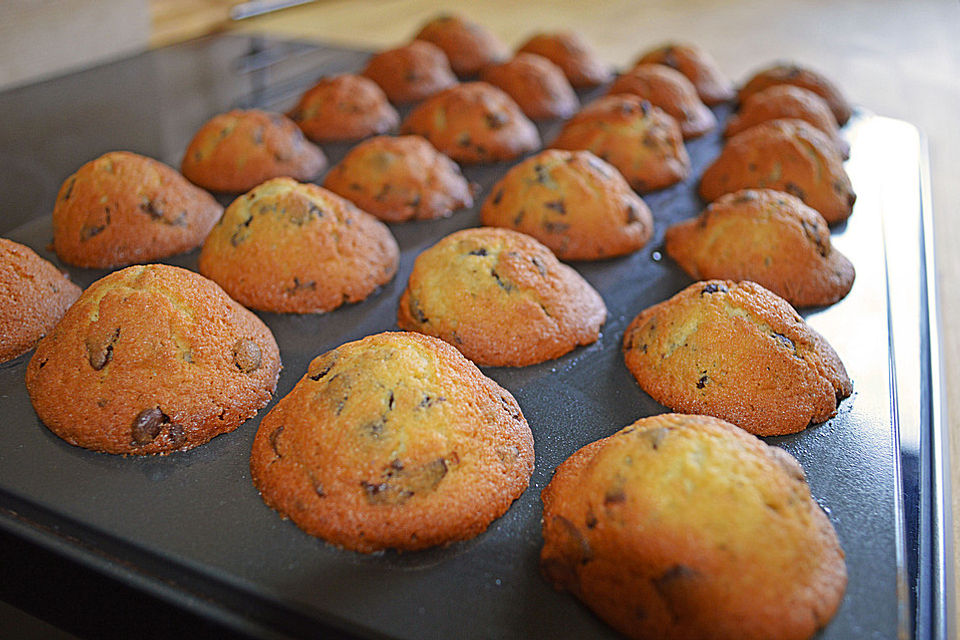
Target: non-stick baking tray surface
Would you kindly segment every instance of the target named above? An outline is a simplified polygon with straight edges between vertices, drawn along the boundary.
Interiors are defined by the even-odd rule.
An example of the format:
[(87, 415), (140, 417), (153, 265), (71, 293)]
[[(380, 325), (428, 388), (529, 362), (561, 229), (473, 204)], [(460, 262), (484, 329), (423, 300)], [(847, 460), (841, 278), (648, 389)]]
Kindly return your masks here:
[[(647, 247), (627, 257), (572, 265), (604, 296), (610, 314), (598, 342), (553, 361), (525, 368), (485, 368), (485, 373), (515, 394), (533, 430), (537, 460), (530, 487), (488, 531), (470, 541), (416, 553), (365, 555), (339, 550), (305, 534), (263, 505), (249, 478), (248, 455), (260, 419), (272, 405), (238, 429), (192, 451), (161, 457), (124, 457), (98, 454), (68, 445), (47, 431), (33, 412), (22, 380), (29, 354), (0, 367), (0, 525), (127, 582), (252, 634), (316, 635), (333, 630), (369, 638), (604, 638), (617, 636), (568, 594), (555, 592), (538, 574), (541, 506), (539, 495), (558, 464), (582, 445), (608, 435), (640, 417), (666, 411), (639, 389), (623, 363), (620, 346), (626, 324), (642, 309), (668, 298), (691, 282), (661, 251), (666, 226), (695, 215), (704, 207), (695, 194), (696, 178), (720, 150), (717, 131), (688, 144), (695, 176), (677, 186), (645, 196), (655, 218), (656, 234)], [(859, 113), (844, 131), (853, 146), (848, 168), (859, 197), (850, 222), (834, 231), (834, 242), (854, 263), (858, 276), (849, 297), (834, 306), (804, 314), (838, 351), (854, 383), (854, 394), (841, 404), (836, 418), (792, 436), (766, 439), (798, 457), (808, 475), (813, 494), (829, 515), (847, 555), (849, 583), (841, 610), (821, 635), (825, 638), (891, 638), (910, 624), (902, 487), (897, 473), (902, 453), (889, 381), (896, 374), (888, 318), (888, 250), (883, 214), (900, 167), (906, 167), (905, 188), (918, 199), (916, 150), (904, 160), (902, 147), (918, 144), (909, 125)], [(311, 45), (222, 37), (152, 52), (87, 72), (1, 95), (3, 163), (16, 165), (36, 187), (29, 194), (33, 219), (5, 235), (27, 244), (60, 266), (47, 247), (51, 239), (50, 211), (60, 182), (82, 163), (112, 149), (130, 149), (176, 165), (192, 133), (211, 115), (239, 105), (285, 110), (319, 75), (362, 68), (366, 53)], [(481, 186), (477, 206), (444, 220), (391, 225), (403, 253), (397, 277), (366, 301), (319, 316), (260, 314), (278, 339), (284, 366), (274, 400), (288, 393), (313, 357), (347, 341), (395, 328), (396, 306), (417, 254), (450, 232), (479, 224), (478, 205), (511, 163), (464, 168), (467, 177)], [(64, 267), (78, 284), (87, 286), (106, 272)], [(195, 270), (197, 251), (168, 261)], [(548, 143), (560, 126), (555, 121), (540, 128)], [(335, 163), (348, 145), (324, 147)], [(4, 201), (4, 210), (18, 211), (27, 195), (19, 202)], [(889, 140), (901, 140), (898, 156)], [(716, 109), (722, 123), (728, 108)]]

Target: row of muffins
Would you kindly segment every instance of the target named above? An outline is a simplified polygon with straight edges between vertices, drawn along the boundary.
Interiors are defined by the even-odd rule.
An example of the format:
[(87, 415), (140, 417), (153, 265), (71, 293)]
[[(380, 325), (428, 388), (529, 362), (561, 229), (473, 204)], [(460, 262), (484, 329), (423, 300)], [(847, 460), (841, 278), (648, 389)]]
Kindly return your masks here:
[[(396, 459), (378, 461), (375, 465), (365, 458), (365, 462), (370, 471), (365, 480), (361, 481), (363, 489), (359, 505), (387, 505), (410, 504), (413, 494), (431, 493), (455, 477), (455, 471), (463, 466), (461, 462), (467, 454), (457, 453), (455, 457), (448, 452), (432, 457), (436, 451), (417, 458), (413, 458), (409, 461)], [(336, 479), (322, 479), (318, 477), (310, 477), (308, 486), (292, 479), (290, 469), (296, 469), (303, 466), (304, 462), (294, 457), (287, 466), (282, 463), (284, 458), (290, 456), (292, 452), (308, 450), (302, 441), (298, 447), (292, 444), (298, 438), (293, 427), (288, 427), (289, 414), (279, 425), (276, 420), (268, 422), (268, 418), (264, 418), (263, 425), (270, 425), (270, 429), (263, 429), (258, 433), (255, 453), (263, 458), (262, 462), (253, 464), (263, 465), (254, 475), (258, 477), (271, 472), (265, 471), (275, 467), (281, 479), (275, 482), (258, 481), (258, 485), (264, 493), (264, 497), (271, 503), (271, 499), (267, 496), (277, 483), (290, 483), (297, 484), (293, 494), (296, 499), (290, 498), (290, 492), (278, 492), (283, 498), (274, 498), (272, 505), (294, 518), (305, 529), (310, 530), (310, 525), (302, 523), (292, 511), (296, 509), (303, 509), (301, 498), (308, 496), (313, 503), (321, 502), (336, 494)], [(573, 522), (573, 517), (549, 515), (545, 509), (545, 528), (550, 522), (550, 527), (555, 530), (559, 523), (563, 523), (557, 535), (550, 534), (553, 550), (549, 554), (545, 546), (545, 571), (552, 576), (557, 577), (555, 581), (575, 590), (581, 591), (589, 598), (589, 589), (584, 585), (579, 583), (574, 587), (569, 581), (569, 572), (572, 565), (581, 563), (586, 564), (594, 559), (583, 559), (583, 549), (600, 548), (595, 543), (585, 544), (583, 536), (587, 530), (602, 529), (602, 525), (597, 524), (597, 515), (589, 510), (578, 517), (586, 519), (586, 528)], [(478, 246), (463, 246), (462, 241), (453, 253), (466, 259), (476, 261), (484, 266), (480, 269), (486, 273), (488, 266), (498, 260), (491, 269), (490, 282), (495, 292), (520, 293), (524, 291), (522, 278), (507, 279), (507, 275), (511, 266), (505, 262), (501, 267), (499, 259), (502, 255), (508, 260), (517, 258), (509, 255), (511, 251), (516, 251), (516, 245), (508, 244), (508, 250), (493, 247), (488, 237), (484, 242), (477, 243), (472, 237), (471, 242)], [(345, 412), (351, 412), (345, 401), (342, 407), (340, 399), (346, 397), (344, 384), (350, 376), (342, 375), (329, 361), (338, 359), (337, 355), (327, 354), (311, 365), (310, 370), (302, 383), (306, 383), (308, 378), (315, 383), (329, 384), (333, 389), (325, 391), (327, 399), (322, 411), (338, 416)], [(158, 407), (147, 411), (144, 415), (138, 414), (133, 429), (143, 439), (148, 439), (143, 433), (148, 435), (155, 430), (161, 434), (172, 434), (157, 437), (168, 437), (179, 442), (180, 432), (184, 430), (179, 418), (172, 417)], [(499, 465), (517, 469), (532, 468), (532, 448), (528, 449), (524, 444), (526, 437), (522, 435), (492, 447)], [(672, 565), (666, 565), (657, 573), (650, 576), (655, 584), (660, 583), (659, 592), (667, 592), (671, 589), (677, 590), (677, 585), (690, 582), (700, 570), (686, 564), (679, 569)], [(352, 425), (362, 421), (365, 435), (371, 442), (395, 449), (396, 441), (389, 441), (385, 435), (390, 433), (390, 419), (384, 411), (379, 418), (365, 422), (356, 415), (350, 415)], [(515, 423), (519, 422), (517, 416), (523, 417), (508, 394), (501, 389), (494, 392), (494, 396), (500, 395), (499, 399), (492, 398), (492, 408), (499, 404), (501, 408), (497, 410), (502, 417), (490, 418), (493, 424), (499, 425), (508, 418)], [(555, 265), (547, 261), (549, 252), (543, 253), (542, 246), (530, 251), (526, 261), (518, 260), (524, 269), (531, 274), (551, 273)], [(365, 529), (362, 524), (366, 520), (359, 518), (352, 521), (355, 528), (360, 521), (359, 535), (355, 529), (352, 535), (341, 539), (330, 533), (320, 535), (346, 546), (356, 545), (357, 535), (361, 539), (367, 539), (367, 536), (375, 536), (375, 532)], [(667, 434), (672, 433), (676, 425), (668, 422), (668, 426), (663, 426), (663, 420), (651, 424), (649, 429), (639, 429), (645, 433), (651, 430), (656, 434), (647, 440), (657, 443), (651, 448), (655, 450), (664, 443), (665, 430)], [(233, 366), (239, 371), (249, 367), (253, 357), (249, 355), (253, 348), (237, 348), (235, 343), (228, 351), (232, 351)], [(407, 399), (401, 399), (401, 394), (392, 392), (377, 399), (377, 406), (390, 410), (400, 407)], [(435, 406), (444, 406), (449, 399), (445, 394), (450, 392), (437, 391), (431, 396), (432, 402), (421, 397), (414, 410), (423, 402), (425, 408)], [(108, 332), (106, 346), (98, 350), (94, 350), (95, 354), (112, 354), (109, 356), (103, 355), (89, 356), (96, 361), (107, 359), (108, 363), (112, 361), (115, 346), (117, 342), (109, 342), (112, 335)], [(690, 419), (681, 417), (673, 421), (684, 427), (680, 432), (689, 434), (713, 430), (722, 431), (727, 427), (689, 428)], [(702, 289), (696, 293), (699, 298), (708, 299), (718, 295), (721, 297), (728, 292), (723, 290), (724, 285), (711, 283), (703, 288), (715, 288), (705, 296)], [(321, 218), (325, 215), (338, 215), (328, 212), (327, 208), (319, 207), (320, 211), (319, 215), (307, 206), (306, 211), (294, 212), (293, 217), (302, 217), (309, 220), (311, 216)], [(419, 530), (413, 533), (417, 540), (429, 541), (424, 544), (433, 544), (436, 538), (429, 538), (427, 531)], [(504, 511), (515, 496), (520, 494), (515, 490), (520, 481), (514, 481), (513, 496), (506, 500), (500, 511)], [(401, 302), (400, 309), (418, 309), (421, 315), (425, 312), (419, 304), (411, 306), (408, 299), (406, 306)], [(358, 403), (363, 411), (371, 410), (372, 402), (362, 398)], [(793, 476), (795, 485), (801, 488), (800, 494), (805, 486), (801, 479), (796, 480), (797, 472), (794, 470), (786, 475)], [(833, 563), (832, 584), (835, 588), (838, 582), (834, 556)], [(628, 502), (626, 496), (622, 499), (615, 497), (609, 504), (624, 504)], [(486, 527), (488, 520), (481, 525), (473, 525), (471, 532), (475, 533)], [(820, 520), (826, 521), (814, 505), (809, 507), (811, 514), (819, 514)], [(323, 520), (307, 510), (306, 518), (312, 518), (316, 521)], [(404, 547), (404, 542), (386, 543), (386, 546)], [(355, 513), (362, 509), (356, 503), (348, 507)], [(802, 340), (793, 334), (789, 334), (796, 346)], [(496, 236), (511, 236), (512, 234), (501, 232), (492, 234)], [(636, 337), (628, 334), (631, 346), (635, 343)], [(571, 551), (575, 551), (579, 554), (575, 560), (571, 560)], [(495, 412), (491, 409), (483, 409), (484, 415)], [(632, 625), (627, 623), (626, 632), (631, 633)], [(458, 537), (448, 537), (439, 541), (449, 541)], [(351, 377), (355, 380), (364, 376), (355, 374)], [(469, 502), (469, 509), (476, 509), (476, 505)], [(832, 552), (835, 556), (838, 550), (834, 544)], [(590, 162), (581, 158), (580, 162), (590, 165)], [(308, 468), (313, 472), (317, 470), (315, 465)], [(523, 480), (521, 490), (526, 487), (526, 480)], [(242, 221), (237, 224), (238, 229), (244, 225)], [(143, 279), (144, 275), (138, 274), (136, 279)], [(396, 437), (405, 437), (403, 431)], [(509, 466), (505, 463), (509, 460), (514, 460)], [(288, 183), (284, 187), (295, 188)], [(246, 228), (253, 226), (252, 221)], [(525, 475), (529, 479), (529, 470)], [(338, 382), (332, 385), (335, 378)], [(827, 534), (823, 533), (824, 537), (829, 538)], [(771, 452), (769, 456), (776, 458)], [(417, 517), (422, 521), (420, 513)], [(529, 243), (528, 239), (521, 242)], [(571, 211), (576, 207), (571, 205)], [(248, 220), (253, 220), (252, 214)], [(447, 245), (453, 245), (451, 240)], [(383, 359), (389, 359), (385, 354)], [(618, 628), (624, 627), (618, 623)], [(760, 457), (767, 456), (766, 452)], [(534, 175), (538, 171), (533, 169)], [(425, 396), (432, 395), (426, 392)], [(698, 625), (705, 624), (699, 621)], [(435, 349), (442, 348), (437, 345)], [(799, 351), (795, 346), (794, 351)], [(823, 526), (821, 521), (818, 526)]]

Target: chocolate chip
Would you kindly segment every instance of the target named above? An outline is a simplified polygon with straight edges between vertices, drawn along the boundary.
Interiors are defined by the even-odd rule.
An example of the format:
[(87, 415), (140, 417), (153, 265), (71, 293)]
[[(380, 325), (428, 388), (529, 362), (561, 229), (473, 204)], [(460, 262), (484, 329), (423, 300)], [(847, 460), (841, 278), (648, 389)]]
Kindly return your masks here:
[(485, 114), (485, 120), (488, 128), (496, 130), (501, 128), (508, 123), (509, 119), (505, 114), (498, 112), (493, 112)]
[(796, 348), (795, 344), (791, 339), (784, 335), (779, 333), (772, 333), (771, 336), (781, 344), (786, 347), (790, 349), (796, 353)]
[(830, 251), (827, 237), (822, 237), (816, 225), (806, 220), (802, 220), (801, 223), (804, 233), (810, 242), (814, 244), (818, 252), (822, 257), (826, 257)]
[(446, 398), (442, 396), (436, 396), (436, 397), (425, 394), (420, 402), (418, 403), (417, 408), (430, 408), (435, 404), (441, 402), (446, 401)]
[(143, 197), (143, 201), (141, 203), (139, 209), (154, 219), (162, 219), (164, 212), (162, 206), (149, 198)]
[(504, 194), (504, 191), (501, 187), (494, 195), (492, 202), (493, 205), (498, 205), (501, 201), (502, 198)]
[(608, 490), (605, 494), (603, 502), (605, 506), (613, 504), (620, 504), (626, 502), (626, 495), (622, 488)]
[(705, 294), (711, 294), (719, 292), (725, 293), (728, 292), (728, 288), (725, 285), (716, 283), (709, 283), (702, 288), (701, 292), (701, 296)]
[(639, 207), (635, 203), (631, 201), (627, 201), (626, 205), (627, 213), (627, 222), (630, 223), (640, 222), (641, 220)]
[(76, 181), (76, 178), (72, 178), (68, 184), (63, 196), (63, 201), (67, 201), (70, 197)]
[(561, 234), (565, 232), (570, 228), (569, 224), (565, 223), (546, 221), (542, 225), (547, 232), (552, 233)]
[(334, 365), (335, 364), (331, 363), (317, 373), (309, 376), (310, 379), (314, 381), (318, 381), (325, 376), (330, 372)]
[(268, 437), (269, 443), (274, 452), (277, 457), (283, 457), (279, 450), (279, 438), (284, 430), (284, 426), (282, 425), (272, 431)]
[(168, 419), (158, 407), (141, 411), (136, 417), (131, 429), (132, 445), (146, 445), (153, 441), (159, 434), (163, 425)]
[(708, 378), (706, 375), (702, 375), (696, 384), (697, 389), (701, 389), (705, 388)]
[(488, 255), (486, 248), (481, 247), (481, 248), (470, 251), (468, 255), (479, 256), (484, 256)]
[(514, 218), (513, 223), (514, 226), (519, 226), (521, 223), (525, 215), (525, 210), (521, 209)]
[(316, 289), (316, 282), (311, 280), (309, 281), (301, 281), (298, 277), (294, 277), (294, 284), (291, 286), (284, 289), (285, 294), (290, 295), (294, 295), (304, 291)]
[(784, 190), (788, 193), (797, 197), (804, 201), (805, 198), (805, 194), (802, 188), (798, 185), (792, 182), (787, 182), (784, 186)]
[(548, 209), (555, 211), (561, 214), (566, 214), (566, 211), (563, 199), (554, 201), (545, 202), (543, 206)]
[(542, 262), (536, 255), (530, 258), (532, 263), (537, 269), (541, 276), (546, 276), (547, 272), (545, 267)]
[(112, 360), (112, 356), (114, 345), (119, 337), (120, 331), (119, 327), (104, 341), (88, 337), (85, 343), (88, 353), (88, 360), (92, 368), (97, 371), (101, 370)]
[(509, 292), (513, 290), (514, 286), (512, 283), (501, 278), (499, 274), (493, 268), (490, 271), (491, 276), (495, 279), (496, 282), (504, 291)]
[(408, 300), (408, 308), (412, 316), (421, 324), (427, 323), (429, 320), (422, 311), (419, 306), (418, 300), (411, 295)]
[(241, 372), (249, 374), (257, 369), (261, 366), (262, 358), (261, 348), (253, 341), (249, 339), (243, 338), (234, 343), (233, 351), (234, 363)]

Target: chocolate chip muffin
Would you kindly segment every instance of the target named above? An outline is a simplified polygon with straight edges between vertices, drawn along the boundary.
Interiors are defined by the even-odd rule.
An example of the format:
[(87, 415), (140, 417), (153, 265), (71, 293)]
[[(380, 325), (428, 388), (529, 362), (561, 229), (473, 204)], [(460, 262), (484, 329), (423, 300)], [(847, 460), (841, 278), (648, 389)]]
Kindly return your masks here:
[(4, 238), (0, 238), (0, 364), (31, 350), (43, 336), (50, 332), (70, 305), (79, 297), (81, 290), (53, 265), (39, 256), (31, 248)]
[(443, 51), (435, 45), (424, 40), (414, 40), (407, 45), (381, 52), (371, 57), (361, 74), (377, 83), (390, 101), (396, 104), (420, 101), (456, 84), (457, 80)]
[(54, 249), (61, 260), (82, 267), (109, 268), (157, 260), (193, 249), (201, 243), (223, 210), (210, 194), (191, 184), (175, 170), (153, 159), (129, 152), (118, 151), (108, 153), (85, 164), (63, 183), (54, 206), (53, 215)]
[(717, 120), (713, 113), (700, 99), (693, 84), (680, 72), (660, 64), (641, 64), (619, 76), (608, 89), (608, 95), (625, 93), (635, 95), (662, 109), (676, 120), (685, 139), (699, 137), (716, 126)]
[(394, 277), (398, 263), (398, 246), (386, 226), (348, 201), (316, 185), (299, 183), (288, 178), (277, 178), (263, 184), (233, 202), (205, 241), (198, 262), (200, 272), (218, 283), (235, 299), (247, 307), (264, 311), (291, 313), (323, 313), (347, 303), (359, 302)]
[(707, 105), (713, 106), (733, 99), (736, 95), (731, 81), (720, 69), (714, 58), (706, 51), (697, 45), (686, 43), (668, 43), (651, 50), (641, 55), (637, 62), (638, 65), (651, 63), (665, 65), (679, 71), (693, 84), (700, 99)]
[(182, 173), (193, 183), (212, 191), (238, 193), (246, 191), (269, 179), (276, 177), (289, 177), (299, 180), (310, 180), (319, 175), (326, 166), (326, 158), (320, 149), (305, 139), (297, 125), (284, 115), (252, 109), (248, 110), (234, 110), (214, 117), (200, 128), (188, 146), (181, 165)]
[(418, 256), (398, 309), (398, 324), (401, 328), (436, 336), (454, 345), (466, 356), (481, 366), (525, 366), (556, 358), (579, 346), (595, 342), (606, 317), (606, 308), (600, 295), (574, 270), (558, 261), (547, 248), (531, 237), (511, 230), (488, 228), (465, 229), (448, 236)]
[(485, 530), (527, 488), (534, 465), (533, 436), (515, 399), (448, 344), (431, 337), (403, 332), (378, 334), (345, 344), (315, 359), (300, 382), (264, 417), (255, 439), (250, 462), (253, 481), (267, 505), (293, 520), (302, 530), (341, 547), (367, 553), (387, 549), (414, 550), (471, 538)]
[(848, 121), (852, 114), (852, 107), (834, 83), (817, 71), (791, 63), (780, 63), (755, 73), (738, 92), (738, 99), (742, 103), (752, 94), (774, 85), (788, 84), (807, 89), (820, 96), (827, 103), (836, 119), (838, 125), (842, 126)]
[(661, 189), (681, 181), (690, 174), (690, 159), (684, 146), (680, 129), (675, 120), (660, 109), (633, 94), (618, 94), (604, 97), (592, 102), (567, 122), (559, 135), (552, 143), (553, 148), (573, 150), (587, 150), (616, 167), (636, 191), (643, 193)]
[(41, 340), (26, 370), (26, 386), (37, 415), (52, 432), (71, 444), (96, 451), (117, 454), (163, 454), (190, 449), (233, 430), (267, 404), (275, 388), (280, 367), (279, 351), (270, 330), (255, 316), (227, 296), (216, 284), (188, 270), (156, 264), (118, 270), (91, 285), (67, 312), (51, 333)]
[(500, 88), (513, 98), (528, 117), (535, 120), (570, 117), (579, 107), (579, 102), (573, 89), (560, 68), (544, 57), (529, 53), (518, 53), (514, 58), (501, 64), (491, 64), (481, 70), (480, 79)]
[(341, 74), (324, 78), (304, 93), (289, 115), (308, 138), (316, 142), (330, 142), (358, 140), (366, 137), (385, 133), (395, 128), (399, 122), (399, 115), (391, 105), (382, 89), (372, 80), (363, 76), (351, 74)]
[(771, 86), (746, 98), (737, 113), (733, 115), (727, 123), (724, 133), (728, 138), (762, 122), (777, 119), (799, 119), (807, 122), (827, 135), (840, 155), (845, 158), (849, 156), (849, 144), (840, 136), (835, 118), (824, 100), (809, 90), (787, 84)]
[(820, 306), (833, 304), (847, 295), (855, 280), (855, 270), (849, 260), (831, 245), (829, 228), (821, 216), (794, 196), (773, 190), (760, 189), (740, 191), (723, 196), (708, 206), (697, 218), (676, 224), (666, 231), (666, 252), (695, 280), (708, 279), (748, 280), (760, 284), (796, 307)]
[(472, 187), (463, 176), (457, 164), (439, 152), (422, 137), (413, 135), (396, 137), (382, 136), (373, 138), (354, 147), (326, 176), (324, 187), (352, 202), (362, 209), (387, 222), (434, 219), (449, 216), (454, 210), (473, 206)]
[(830, 520), (812, 497), (802, 469), (796, 460), (780, 448), (770, 446), (723, 421), (705, 416), (667, 414), (644, 418), (610, 436), (581, 448), (557, 468), (552, 480), (543, 492), (543, 545), (540, 558), (542, 573), (556, 588), (572, 592), (606, 622), (629, 638), (671, 640), (807, 640), (828, 623), (841, 604), (847, 581), (844, 554)]
[(611, 79), (612, 73), (609, 67), (601, 62), (591, 46), (577, 32), (567, 31), (561, 31), (550, 33), (537, 33), (519, 47), (518, 52), (533, 53), (544, 57), (560, 67), (573, 87), (580, 88), (587, 88), (606, 83)]
[(778, 119), (761, 123), (730, 138), (715, 161), (704, 171), (699, 188), (700, 196), (709, 203), (724, 194), (748, 188), (768, 188), (786, 192), (797, 197), (820, 213), (829, 225), (840, 223), (850, 216), (856, 197), (840, 156), (827, 136), (805, 121), (792, 119)]
[(473, 82), (457, 85), (445, 90), (420, 104), (408, 116), (401, 126), (402, 133), (422, 135), (439, 150), (458, 162), (467, 163), (491, 162), (511, 159), (540, 147), (539, 134), (535, 126), (523, 113), (517, 104), (502, 90), (484, 82)]
[(426, 23), (416, 35), (414, 39), (430, 42), (444, 51), (454, 72), (459, 76), (463, 77), (475, 75), (484, 66), (506, 59), (509, 54), (507, 47), (488, 29), (462, 16), (445, 14), (437, 17)]
[(627, 328), (624, 339), (625, 363), (642, 388), (658, 402), (676, 411), (711, 415), (729, 421), (756, 435), (779, 435), (796, 432), (834, 416), (839, 402), (853, 391), (841, 360), (829, 344), (806, 324), (789, 303), (754, 282), (712, 281), (694, 283), (670, 299), (642, 311)]
[(547, 246), (562, 260), (594, 260), (626, 254), (643, 247), (652, 235), (653, 225), (651, 213), (644, 201), (632, 191), (626, 181), (616, 169), (587, 151), (546, 150), (514, 166), (492, 189), (481, 209), (481, 218), (484, 225), (510, 228), (531, 235)]

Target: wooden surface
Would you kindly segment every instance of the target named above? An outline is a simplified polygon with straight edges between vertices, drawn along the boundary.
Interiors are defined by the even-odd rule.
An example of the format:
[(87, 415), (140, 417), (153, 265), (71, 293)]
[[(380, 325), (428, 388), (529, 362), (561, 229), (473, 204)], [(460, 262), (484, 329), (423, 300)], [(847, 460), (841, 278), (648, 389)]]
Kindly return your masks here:
[(956, 179), (960, 153), (960, 3), (943, 0), (894, 1), (890, 0), (716, 1), (700, 0), (623, 0), (600, 2), (560, 1), (519, 2), (486, 0), (443, 2), (431, 0), (328, 0), (245, 21), (234, 28), (378, 49), (399, 45), (413, 36), (420, 24), (440, 11), (458, 11), (489, 27), (509, 45), (518, 46), (534, 29), (572, 28), (591, 41), (603, 58), (612, 65), (625, 66), (642, 51), (666, 40), (687, 40), (704, 46), (735, 81), (743, 81), (752, 71), (775, 60), (794, 60), (822, 71), (841, 86), (851, 101), (875, 113), (914, 122), (929, 139), (942, 338), (947, 419), (950, 426), (955, 540), (960, 540), (960, 431), (953, 429), (960, 415), (960, 325), (950, 321), (960, 314), (960, 298), (954, 292), (954, 283), (960, 280), (960, 252), (953, 250), (960, 242), (960, 180)]

